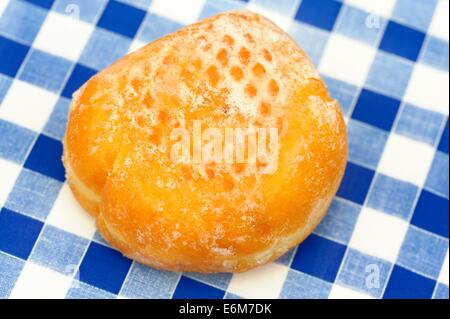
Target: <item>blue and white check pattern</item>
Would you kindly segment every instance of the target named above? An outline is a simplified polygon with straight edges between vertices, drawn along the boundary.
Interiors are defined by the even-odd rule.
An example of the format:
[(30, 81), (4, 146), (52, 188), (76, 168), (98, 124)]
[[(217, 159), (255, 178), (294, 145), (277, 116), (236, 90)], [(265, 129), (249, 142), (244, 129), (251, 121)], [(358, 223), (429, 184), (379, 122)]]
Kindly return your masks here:
[[(276, 0), (189, 0), (0, 0), (0, 297), (113, 298), (259, 298), (449, 298), (449, 157), (448, 153), (449, 73), (449, 2), (445, 0)], [(332, 94), (340, 102), (348, 124), (349, 140), (349, 161), (343, 182), (324, 221), (304, 243), (272, 264), (241, 274), (222, 274), (208, 275), (159, 271), (131, 261), (109, 247), (96, 232), (93, 219), (81, 210), (66, 185), (61, 158), (63, 136), (71, 94), (92, 75), (126, 53), (194, 21), (222, 11), (245, 8), (265, 14), (290, 33), (316, 63)]]

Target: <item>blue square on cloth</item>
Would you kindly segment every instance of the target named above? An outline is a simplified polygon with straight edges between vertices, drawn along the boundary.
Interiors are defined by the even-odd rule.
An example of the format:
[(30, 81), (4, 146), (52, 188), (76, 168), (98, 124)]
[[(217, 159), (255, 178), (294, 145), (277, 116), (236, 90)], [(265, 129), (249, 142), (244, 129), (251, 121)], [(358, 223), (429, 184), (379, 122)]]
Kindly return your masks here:
[(410, 226), (401, 247), (397, 260), (397, 264), (401, 266), (435, 279), (438, 277), (448, 249), (448, 241), (441, 237), (424, 231), (413, 226)]
[(67, 293), (65, 297), (67, 299), (115, 299), (116, 295), (113, 294), (101, 289), (77, 280), (72, 280), (72, 284)]
[(208, 17), (213, 15), (221, 13), (225, 11), (244, 9), (244, 2), (225, 0), (206, 0), (198, 19), (200, 20)]
[(103, 13), (97, 25), (101, 27), (109, 30), (113, 32), (121, 34), (127, 37), (133, 38), (135, 35), (141, 23), (145, 16), (146, 12), (142, 10), (114, 0), (110, 0), (108, 4)]
[(412, 62), (401, 58), (397, 56), (385, 53), (386, 52), (379, 51), (376, 55), (368, 74), (365, 86), (368, 88), (384, 95), (398, 99), (402, 99), (408, 85), (411, 74), (414, 66)]
[(29, 49), (29, 47), (11, 40), (4, 37), (0, 36), (0, 50), (1, 54), (0, 65), (0, 73), (5, 74), (14, 78), (21, 65)]
[(60, 97), (48, 119), (46, 124), (43, 130), (43, 133), (58, 140), (62, 141), (65, 133), (68, 116), (68, 112), (70, 104), (70, 100), (64, 97)]
[(289, 28), (289, 33), (293, 38), (302, 48), (308, 55), (315, 64), (319, 64), (323, 52), (329, 37), (329, 33), (320, 29), (314, 27), (310, 25), (296, 21), (294, 21)]
[(181, 276), (175, 291), (172, 298), (175, 299), (222, 299), (225, 293), (225, 292), (221, 290), (205, 284), (193, 279), (183, 276)]
[(65, 177), (65, 171), (61, 160), (62, 154), (62, 143), (59, 141), (41, 134), (38, 138), (33, 147), (30, 154), (25, 162), (24, 167), (56, 179), (64, 183)]
[(61, 95), (71, 100), (73, 93), (77, 90), (88, 80), (98, 72), (94, 70), (83, 65), (77, 63), (69, 78), (63, 91)]
[(383, 260), (363, 253), (357, 250), (349, 248), (338, 275), (336, 282), (344, 286), (351, 287), (351, 288), (368, 294), (376, 298), (380, 298), (389, 276), (392, 266), (389, 262)]
[(438, 234), (447, 238), (449, 237), (449, 200), (434, 194), (423, 189), (422, 191), (415, 209), (411, 224), (429, 231)]
[(166, 299), (171, 297), (177, 285), (180, 275), (179, 273), (154, 269), (136, 262), (134, 262), (130, 269), (126, 280), (123, 284), (120, 294), (128, 298), (151, 298)]
[(91, 23), (98, 17), (104, 7), (105, 3), (109, 0), (88, 0), (90, 1), (82, 0), (56, 0), (54, 5), (53, 10), (64, 15), (70, 15), (83, 21)]
[(192, 279), (196, 280), (214, 287), (221, 288), (219, 289), (225, 290), (227, 289), (230, 281), (231, 281), (232, 275), (231, 273), (220, 273), (208, 274), (189, 272), (185, 272), (184, 275), (185, 276)]
[(394, 216), (400, 217), (404, 220), (408, 220), (412, 213), (413, 206), (415, 202), (418, 190), (416, 186), (407, 182), (401, 181), (391, 177), (379, 173), (375, 178), (373, 185), (369, 194), (367, 206)]
[(435, 284), (435, 281), (432, 280), (410, 271), (400, 266), (395, 265), (390, 277), (389, 281), (385, 290), (383, 298), (388, 299), (429, 299), (432, 295)]
[(17, 258), (11, 256), (0, 251), (0, 299), (4, 299), (8, 298), (24, 266), (25, 262)]
[(359, 88), (340, 80), (331, 77), (323, 76), (323, 78), (327, 85), (331, 97), (337, 100), (339, 103), (344, 116), (348, 116), (352, 106), (359, 92)]
[(375, 170), (383, 152), (389, 134), (385, 131), (358, 121), (350, 119), (347, 126), (348, 134), (348, 142), (349, 154), (348, 159), (354, 163), (358, 163)]
[(352, 115), (352, 118), (359, 120), (385, 130), (390, 131), (401, 102), (395, 99), (372, 91), (364, 88), (361, 92)]
[(48, 9), (53, 5), (54, 0), (24, 0), (30, 3), (34, 4), (43, 8)]
[(12, 83), (12, 79), (8, 76), (1, 74), (0, 75), (0, 106), (1, 108), (1, 104), (4, 98)]
[(345, 246), (319, 236), (311, 234), (305, 241), (298, 246), (296, 255), (292, 263), (291, 268), (295, 269), (308, 274), (322, 279), (329, 282), (334, 282), (346, 248)]
[(153, 13), (149, 13), (145, 18), (139, 36), (139, 40), (146, 42), (151, 42), (158, 39), (179, 29), (184, 25), (164, 17), (158, 15)]
[(300, 272), (290, 269), (284, 283), (279, 297), (283, 299), (326, 299), (330, 292), (332, 284), (328, 282), (313, 276)]
[(441, 152), (437, 150), (433, 161), (425, 184), (425, 188), (441, 195), (448, 199), (449, 197), (449, 155)]
[(131, 40), (128, 38), (101, 28), (96, 28), (93, 32), (86, 46), (83, 51), (79, 60), (83, 64), (97, 70), (103, 69), (121, 57), (126, 55), (131, 44)]
[(435, 9), (437, 1), (435, 0), (397, 0), (392, 15), (395, 19), (397, 21), (401, 23), (423, 31), (427, 31), (429, 25), (432, 19)]
[(424, 45), (423, 53), (421, 58), (421, 62), (442, 70), (447, 73), (449, 69), (449, 43), (441, 39), (431, 36), (430, 35), (428, 39)]
[(59, 193), (62, 183), (54, 179), (35, 172), (23, 169), (20, 173), (6, 201), (5, 206), (6, 207), (12, 210), (41, 220), (45, 220), (51, 209)]
[(448, 118), (443, 132), (441, 138), (440, 142), (438, 146), (438, 150), (447, 154), (449, 154), (449, 123)]
[(379, 47), (381, 50), (395, 54), (403, 57), (412, 61), (416, 61), (422, 46), (425, 36), (425, 34), (421, 32), (402, 25), (392, 21), (390, 21), (387, 26), (383, 37)]
[(76, 273), (78, 266), (89, 243), (87, 239), (82, 238), (49, 225), (46, 225), (43, 230), (37, 242), (30, 257), (30, 260), (35, 263), (54, 270), (65, 275), (72, 275)]
[(349, 241), (361, 209), (361, 206), (352, 202), (335, 197), (332, 201), (327, 213), (324, 218), (314, 231), (315, 234), (331, 239), (346, 245)]
[(336, 25), (335, 30), (336, 32), (357, 40), (364, 42), (370, 45), (374, 45), (384, 28), (386, 21), (380, 17), (377, 16), (377, 25), (373, 27), (369, 27), (367, 23), (368, 19), (370, 19), (370, 13), (355, 7), (348, 5), (344, 4), (341, 10), (340, 16)]
[(435, 290), (433, 297), (433, 299), (449, 299), (449, 287), (446, 285), (441, 283), (437, 283), (437, 287), (436, 285)]
[(56, 93), (62, 89), (67, 75), (72, 64), (72, 62), (60, 57), (38, 50), (32, 49), (19, 75), (19, 79)]
[(296, 14), (295, 19), (329, 31), (333, 29), (336, 20), (342, 5), (343, 4), (339, 2), (334, 0), (324, 0), (320, 1), (314, 0), (302, 0), (299, 8)]
[(396, 128), (396, 133), (428, 144), (434, 146), (440, 132), (445, 116), (440, 113), (419, 108), (409, 104), (405, 104), (399, 116)]
[(124, 256), (119, 252), (113, 249), (94, 242), (91, 242), (80, 266), (78, 275), (80, 280), (81, 281), (94, 286), (105, 290), (115, 294), (119, 293), (121, 287), (125, 279), (131, 265), (132, 261)]
[(30, 130), (14, 124), (10, 122), (0, 119), (0, 157), (14, 162), (20, 164), (24, 162), (30, 148), (36, 136), (36, 133)]
[(21, 1), (10, 1), (3, 14), (0, 18), (0, 33), (14, 39), (19, 40), (29, 45), (33, 42), (47, 14), (46, 10), (40, 8)]
[(359, 204), (363, 204), (367, 194), (375, 172), (371, 170), (350, 162), (348, 162), (343, 179), (339, 188), (337, 192), (337, 195), (344, 198)]
[(39, 221), (15, 212), (4, 207), (0, 212), (0, 250), (25, 260), (28, 258), (40, 232), (43, 224)]

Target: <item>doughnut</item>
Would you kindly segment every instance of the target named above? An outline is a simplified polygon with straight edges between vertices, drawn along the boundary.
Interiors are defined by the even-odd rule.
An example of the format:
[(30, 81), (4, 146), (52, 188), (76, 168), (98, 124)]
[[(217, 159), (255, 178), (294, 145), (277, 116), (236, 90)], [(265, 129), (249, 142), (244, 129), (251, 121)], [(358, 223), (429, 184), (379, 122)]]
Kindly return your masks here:
[(232, 11), (210, 17), (202, 21), (185, 27), (121, 58), (91, 78), (73, 95), (63, 149), (63, 161), (69, 186), (80, 205), (95, 217), (98, 230), (108, 243), (129, 258), (158, 269), (207, 273), (222, 272), (242, 272), (275, 260), (300, 243), (311, 233), (325, 215), (342, 179), (347, 159), (347, 137), (345, 123), (338, 103), (328, 95), (326, 86), (308, 57), (286, 33), (265, 17), (246, 11)]

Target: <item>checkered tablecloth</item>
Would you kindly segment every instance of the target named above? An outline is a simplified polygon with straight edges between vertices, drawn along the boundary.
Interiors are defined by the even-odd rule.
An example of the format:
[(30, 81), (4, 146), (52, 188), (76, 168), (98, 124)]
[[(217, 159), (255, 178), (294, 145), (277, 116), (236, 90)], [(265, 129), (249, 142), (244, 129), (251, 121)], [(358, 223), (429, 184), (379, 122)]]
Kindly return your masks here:
[[(0, 297), (111, 298), (260, 298), (449, 298), (449, 157), (448, 153), (449, 73), (449, 2), (445, 0), (275, 0), (119, 0), (0, 0)], [(207, 275), (159, 271), (131, 261), (109, 247), (97, 233), (94, 222), (75, 202), (66, 184), (61, 160), (62, 144), (71, 94), (91, 76), (128, 52), (194, 21), (222, 11), (246, 8), (266, 15), (291, 34), (317, 65), (333, 96), (339, 100), (347, 120), (349, 139), (349, 161), (343, 182), (324, 221), (304, 243), (272, 264), (241, 274), (221, 274)]]

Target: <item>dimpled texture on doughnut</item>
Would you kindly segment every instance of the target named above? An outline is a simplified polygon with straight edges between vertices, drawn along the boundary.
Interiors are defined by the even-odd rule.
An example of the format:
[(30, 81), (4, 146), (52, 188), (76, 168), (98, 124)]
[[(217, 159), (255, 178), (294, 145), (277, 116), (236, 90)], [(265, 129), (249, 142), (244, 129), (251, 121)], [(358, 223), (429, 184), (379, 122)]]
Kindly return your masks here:
[[(235, 11), (214, 16), (164, 37), (122, 58), (89, 80), (74, 94), (65, 138), (63, 159), (69, 184), (76, 198), (85, 209), (96, 217), (97, 227), (106, 240), (128, 257), (153, 267), (177, 271), (220, 272), (239, 272), (264, 264), (277, 258), (302, 241), (315, 227), (324, 215), (341, 181), (347, 158), (346, 128), (337, 102), (329, 97), (326, 87), (307, 56), (286, 33), (262, 16), (244, 11)], [(259, 174), (258, 170), (263, 163), (249, 164), (179, 164), (170, 159), (169, 136), (173, 128), (184, 128), (192, 132), (194, 119), (201, 121), (202, 128), (213, 127), (221, 128), (274, 127), (279, 128), (279, 153), (277, 170), (271, 174)]]

